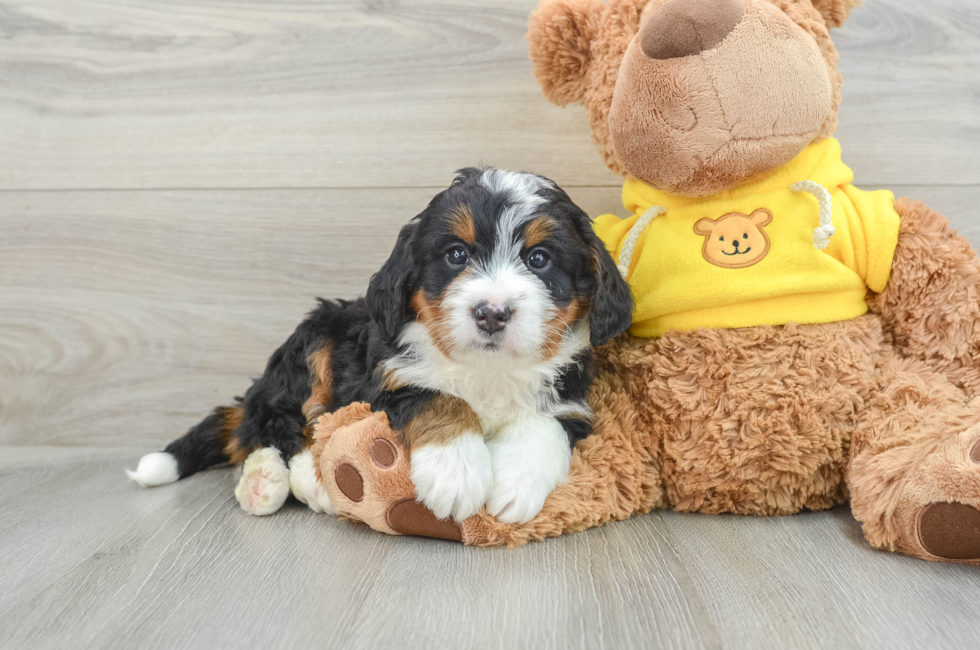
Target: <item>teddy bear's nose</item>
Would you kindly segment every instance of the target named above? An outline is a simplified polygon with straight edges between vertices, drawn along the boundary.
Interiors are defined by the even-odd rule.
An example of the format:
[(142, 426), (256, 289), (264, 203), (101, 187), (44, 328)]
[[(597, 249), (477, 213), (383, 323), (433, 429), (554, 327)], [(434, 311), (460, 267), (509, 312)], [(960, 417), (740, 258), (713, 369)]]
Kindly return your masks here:
[(650, 59), (663, 60), (684, 57), (699, 54), (716, 46), (731, 32), (740, 21), (744, 13), (743, 0), (671, 0), (650, 17), (639, 33), (641, 49)]

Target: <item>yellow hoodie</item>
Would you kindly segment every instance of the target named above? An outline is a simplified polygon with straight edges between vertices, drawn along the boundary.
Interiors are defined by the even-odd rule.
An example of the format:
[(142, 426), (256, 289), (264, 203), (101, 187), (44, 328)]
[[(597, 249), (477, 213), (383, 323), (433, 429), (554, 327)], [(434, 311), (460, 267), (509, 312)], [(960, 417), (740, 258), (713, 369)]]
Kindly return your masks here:
[[(635, 215), (625, 219), (605, 214), (594, 221), (595, 230), (618, 262), (633, 226), (649, 211), (650, 223), (638, 233), (627, 276), (636, 298), (632, 335), (657, 338), (672, 329), (729, 328), (796, 323), (826, 323), (856, 318), (867, 312), (867, 289), (880, 293), (888, 283), (900, 224), (891, 191), (862, 191), (852, 186), (853, 173), (841, 160), (840, 144), (833, 138), (810, 145), (792, 161), (765, 178), (707, 198), (689, 198), (669, 195), (634, 179), (623, 187), (624, 206)], [(826, 202), (821, 224), (821, 200)]]

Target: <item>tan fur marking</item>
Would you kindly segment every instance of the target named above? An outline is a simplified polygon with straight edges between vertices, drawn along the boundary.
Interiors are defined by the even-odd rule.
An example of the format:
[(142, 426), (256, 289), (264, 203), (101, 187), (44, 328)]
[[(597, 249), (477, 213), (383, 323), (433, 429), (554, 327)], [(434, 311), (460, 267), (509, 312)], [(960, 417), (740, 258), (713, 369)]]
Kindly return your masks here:
[(430, 300), (421, 288), (414, 295), (411, 302), (411, 308), (415, 312), (417, 322), (421, 323), (428, 331), (435, 345), (444, 356), (451, 356), (448, 344), (449, 333), (442, 309), (441, 300)]
[(459, 206), (452, 211), (449, 218), (452, 228), (452, 232), (461, 240), (471, 245), (476, 241), (475, 225), (473, 220), (472, 211), (469, 206)]
[(430, 445), (445, 446), (467, 432), (482, 432), (482, 427), (479, 419), (468, 403), (459, 398), (447, 395), (441, 395), (436, 397), (426, 405), (425, 409), (410, 422), (401, 433), (402, 442), (409, 451), (418, 447)]
[(314, 422), (318, 416), (324, 413), (332, 400), (332, 385), (333, 379), (331, 365), (333, 344), (330, 343), (308, 355), (307, 362), (311, 379), (311, 394), (302, 407), (302, 411), (308, 423)]
[(254, 448), (250, 449), (246, 449), (239, 446), (237, 439), (233, 438), (232, 434), (242, 423), (244, 413), (244, 409), (239, 406), (237, 407), (229, 407), (220, 409), (222, 416), (222, 428), (219, 434), (219, 440), (222, 444), (225, 452), (229, 457), (229, 463), (235, 465), (242, 464)]
[(307, 422), (304, 428), (305, 441), (303, 449), (307, 449), (312, 445), (314, 424), (319, 416), (326, 412), (328, 407), (332, 400), (332, 385), (333, 379), (331, 367), (333, 344), (329, 343), (307, 356), (307, 362), (311, 379), (311, 393), (301, 409)]
[(535, 219), (526, 226), (524, 234), (525, 238), (525, 247), (529, 248), (537, 245), (546, 240), (552, 233), (556, 222), (550, 216), (544, 216)]
[(552, 358), (560, 351), (562, 342), (565, 337), (569, 327), (579, 320), (585, 310), (586, 306), (582, 300), (575, 298), (566, 306), (557, 310), (554, 315), (545, 325), (547, 336), (543, 348), (545, 360)]
[(236, 438), (231, 438), (225, 446), (225, 452), (229, 459), (229, 463), (233, 465), (239, 465), (243, 464), (250, 454), (258, 448), (258, 446), (242, 447)]
[(381, 371), (382, 378), (381, 381), (381, 388), (386, 391), (392, 392), (404, 387), (407, 385), (401, 381), (396, 377), (394, 372), (388, 369), (386, 369)]

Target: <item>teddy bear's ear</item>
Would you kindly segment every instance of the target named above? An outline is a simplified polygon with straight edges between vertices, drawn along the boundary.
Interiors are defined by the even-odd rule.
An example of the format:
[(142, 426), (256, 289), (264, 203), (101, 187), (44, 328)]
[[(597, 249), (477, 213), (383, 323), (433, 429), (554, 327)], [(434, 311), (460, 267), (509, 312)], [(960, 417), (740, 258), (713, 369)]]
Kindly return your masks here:
[(837, 28), (842, 26), (854, 8), (861, 4), (861, 0), (812, 0), (813, 6), (817, 9), (824, 19), (827, 26), (831, 28)]
[(707, 236), (712, 233), (715, 222), (709, 218), (703, 218), (695, 224), (694, 230), (697, 235), (702, 236)]
[(761, 208), (754, 211), (750, 217), (751, 223), (760, 228), (765, 227), (772, 223), (774, 217), (773, 216), (772, 212), (765, 208)]
[(534, 73), (549, 101), (561, 106), (581, 100), (585, 92), (585, 78), (592, 59), (591, 44), (599, 29), (599, 18), (607, 6), (600, 0), (543, 0), (538, 9), (531, 15), (528, 32), (526, 37), (530, 44), (530, 55), (534, 65)]

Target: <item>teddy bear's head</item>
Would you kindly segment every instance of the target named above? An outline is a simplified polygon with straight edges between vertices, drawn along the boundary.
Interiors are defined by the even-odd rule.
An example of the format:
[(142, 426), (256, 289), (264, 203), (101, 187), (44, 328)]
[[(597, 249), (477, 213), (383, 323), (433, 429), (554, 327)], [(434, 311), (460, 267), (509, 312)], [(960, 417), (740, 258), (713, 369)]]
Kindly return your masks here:
[(693, 197), (711, 196), (787, 163), (815, 140), (832, 136), (836, 126), (842, 80), (837, 68), (838, 56), (828, 30), (841, 25), (859, 0), (608, 0), (544, 0), (531, 19), (528, 36), (535, 73), (547, 98), (560, 106), (580, 101), (587, 110), (594, 138), (609, 168), (627, 178), (636, 178), (662, 190)]

